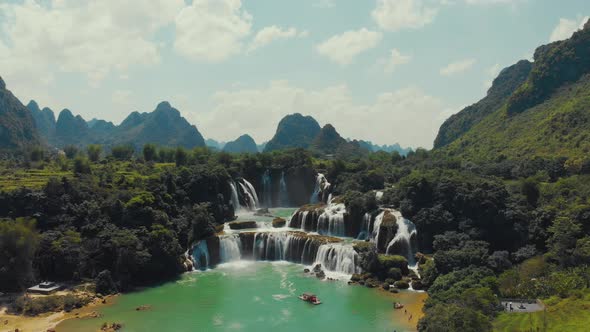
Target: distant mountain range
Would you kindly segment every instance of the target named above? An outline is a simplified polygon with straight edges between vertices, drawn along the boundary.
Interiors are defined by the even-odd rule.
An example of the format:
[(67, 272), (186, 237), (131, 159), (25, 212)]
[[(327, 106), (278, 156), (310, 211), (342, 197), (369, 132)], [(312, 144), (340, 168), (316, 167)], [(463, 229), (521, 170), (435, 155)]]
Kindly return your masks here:
[(130, 144), (139, 149), (146, 143), (152, 143), (164, 146), (182, 146), (187, 148), (204, 147), (205, 142), (198, 129), (181, 116), (179, 111), (174, 108), (167, 102), (161, 102), (152, 113), (133, 112), (118, 126), (106, 121), (94, 119), (87, 122), (79, 115), (75, 116), (67, 109), (61, 111), (56, 121), (52, 110), (45, 108), (41, 110), (35, 101), (31, 101), (27, 107), (35, 120), (38, 129), (41, 135), (49, 144), (59, 147), (71, 145), (103, 144), (109, 146), (120, 144)]
[(319, 155), (354, 156), (361, 156), (371, 151), (398, 151), (402, 154), (408, 153), (398, 145), (380, 147), (369, 142), (343, 139), (331, 124), (327, 124), (322, 128), (314, 118), (297, 113), (285, 116), (279, 123), (275, 134), (270, 141), (259, 144), (249, 135), (245, 134), (227, 143), (209, 139), (205, 141), (197, 128), (189, 123), (180, 113), (167, 102), (160, 102), (153, 112), (145, 113), (133, 112), (118, 125), (96, 118), (86, 121), (81, 115), (75, 115), (68, 109), (62, 110), (56, 118), (55, 114), (49, 107), (42, 108), (33, 99), (25, 107), (6, 87), (0, 77), (0, 150), (18, 150), (39, 145), (44, 143), (59, 148), (71, 145), (82, 147), (91, 144), (100, 144), (108, 148), (116, 145), (129, 144), (140, 150), (146, 142), (162, 146), (193, 148), (207, 146), (214, 149), (232, 153), (248, 153), (267, 152), (292, 148), (306, 148)]

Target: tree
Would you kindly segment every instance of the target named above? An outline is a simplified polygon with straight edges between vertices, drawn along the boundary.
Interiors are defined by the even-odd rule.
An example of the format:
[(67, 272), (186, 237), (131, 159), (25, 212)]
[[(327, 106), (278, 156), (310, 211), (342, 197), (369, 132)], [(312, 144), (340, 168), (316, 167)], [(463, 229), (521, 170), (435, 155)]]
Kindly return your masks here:
[(111, 153), (114, 158), (120, 160), (130, 160), (134, 153), (134, 147), (130, 145), (117, 145), (119, 146), (115, 146), (111, 149)]
[(74, 161), (74, 173), (79, 174), (89, 174), (91, 173), (91, 169), (90, 164), (88, 159), (84, 157), (77, 157)]
[(37, 147), (33, 147), (30, 153), (30, 155), (31, 161), (36, 162), (43, 160), (45, 152), (43, 148), (39, 146), (35, 146)]
[(176, 149), (175, 156), (175, 161), (177, 166), (181, 166), (186, 164), (187, 162), (187, 153), (185, 149), (181, 147), (179, 147)]
[(110, 270), (102, 270), (97, 276), (95, 280), (96, 286), (96, 292), (105, 295), (112, 294), (117, 292), (117, 288), (112, 278)]
[(35, 230), (35, 220), (19, 218), (15, 220), (0, 220), (0, 291), (14, 291), (26, 288), (31, 284), (34, 279), (33, 272), (33, 258), (38, 245), (39, 239), (37, 232)]
[(157, 157), (157, 150), (155, 145), (153, 144), (145, 144), (143, 148), (143, 156), (145, 161), (154, 161)]
[(72, 145), (68, 145), (63, 148), (65, 154), (68, 159), (74, 159), (74, 158), (78, 153), (78, 149), (76, 146)]
[(102, 150), (102, 146), (100, 145), (92, 144), (87, 147), (87, 152), (89, 159), (93, 162), (97, 162), (100, 158), (100, 157)]
[(419, 321), (418, 330), (421, 332), (483, 332), (492, 330), (492, 325), (489, 318), (480, 312), (468, 307), (464, 307), (454, 304), (438, 304), (426, 311), (426, 316)]
[(571, 264), (573, 260), (573, 251), (576, 246), (576, 242), (581, 231), (581, 226), (572, 219), (565, 217), (559, 217), (554, 220), (553, 225), (548, 228), (551, 235), (547, 242), (548, 247), (550, 248), (550, 252), (557, 261), (563, 266)]

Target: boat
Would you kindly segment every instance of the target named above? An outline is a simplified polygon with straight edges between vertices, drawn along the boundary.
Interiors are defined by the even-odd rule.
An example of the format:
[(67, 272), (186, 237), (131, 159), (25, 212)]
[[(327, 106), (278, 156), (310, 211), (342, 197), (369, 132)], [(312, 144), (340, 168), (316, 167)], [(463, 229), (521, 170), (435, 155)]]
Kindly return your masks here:
[(299, 296), (299, 299), (304, 300), (302, 301), (308, 302), (315, 305), (318, 305), (322, 303), (317, 297), (315, 294), (308, 293), (304, 293)]
[(404, 308), (404, 305), (398, 302), (395, 302), (393, 303), (394, 309), (400, 309)]

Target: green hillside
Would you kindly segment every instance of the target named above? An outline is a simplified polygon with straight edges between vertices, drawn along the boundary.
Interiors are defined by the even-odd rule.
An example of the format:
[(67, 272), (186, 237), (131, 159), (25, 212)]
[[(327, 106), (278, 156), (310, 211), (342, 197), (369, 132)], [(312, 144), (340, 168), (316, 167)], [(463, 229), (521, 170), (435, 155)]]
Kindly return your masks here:
[[(586, 24), (585, 28), (576, 33), (570, 39), (539, 47), (535, 53), (535, 60), (526, 81), (507, 98), (497, 98), (494, 105), (486, 105), (486, 116), (471, 123), (471, 127), (446, 146), (438, 143), (438, 152), (449, 155), (479, 161), (485, 161), (518, 158), (529, 158), (537, 156), (551, 158), (566, 157), (570, 159), (568, 163), (574, 166), (582, 163), (590, 148), (590, 63), (588, 55), (590, 48), (590, 24)], [(446, 131), (451, 118), (441, 128), (436, 142), (441, 143), (441, 138), (447, 138)], [(471, 110), (467, 108), (457, 114), (454, 118), (469, 118)], [(481, 104), (488, 96), (475, 105)]]

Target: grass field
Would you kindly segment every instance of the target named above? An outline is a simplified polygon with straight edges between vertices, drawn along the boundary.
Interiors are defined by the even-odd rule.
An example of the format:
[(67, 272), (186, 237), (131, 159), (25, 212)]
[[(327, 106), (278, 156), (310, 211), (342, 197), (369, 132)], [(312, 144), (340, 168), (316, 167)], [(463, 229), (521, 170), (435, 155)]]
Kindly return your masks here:
[(579, 298), (569, 298), (565, 299), (551, 298), (545, 301), (546, 307), (546, 312), (526, 313), (503, 313), (498, 316), (494, 322), (494, 331), (508, 331), (512, 332), (521, 331), (546, 331), (567, 332), (590, 331), (590, 292), (587, 291), (585, 295)]
[[(65, 167), (60, 166), (53, 162), (47, 163), (46, 162), (40, 163), (28, 169), (13, 166), (7, 163), (0, 164), (0, 191), (10, 191), (22, 188), (40, 189), (52, 178), (56, 178), (60, 179), (64, 177), (70, 178), (74, 176), (72, 169), (72, 162), (69, 160)], [(159, 163), (153, 164), (149, 167), (143, 164), (136, 164), (129, 162), (112, 162), (105, 165), (97, 163), (91, 165), (93, 172), (98, 171), (106, 171), (113, 175), (114, 180), (119, 180), (122, 176), (130, 183), (147, 180), (151, 176), (157, 176), (166, 169), (175, 167), (175, 163)]]

